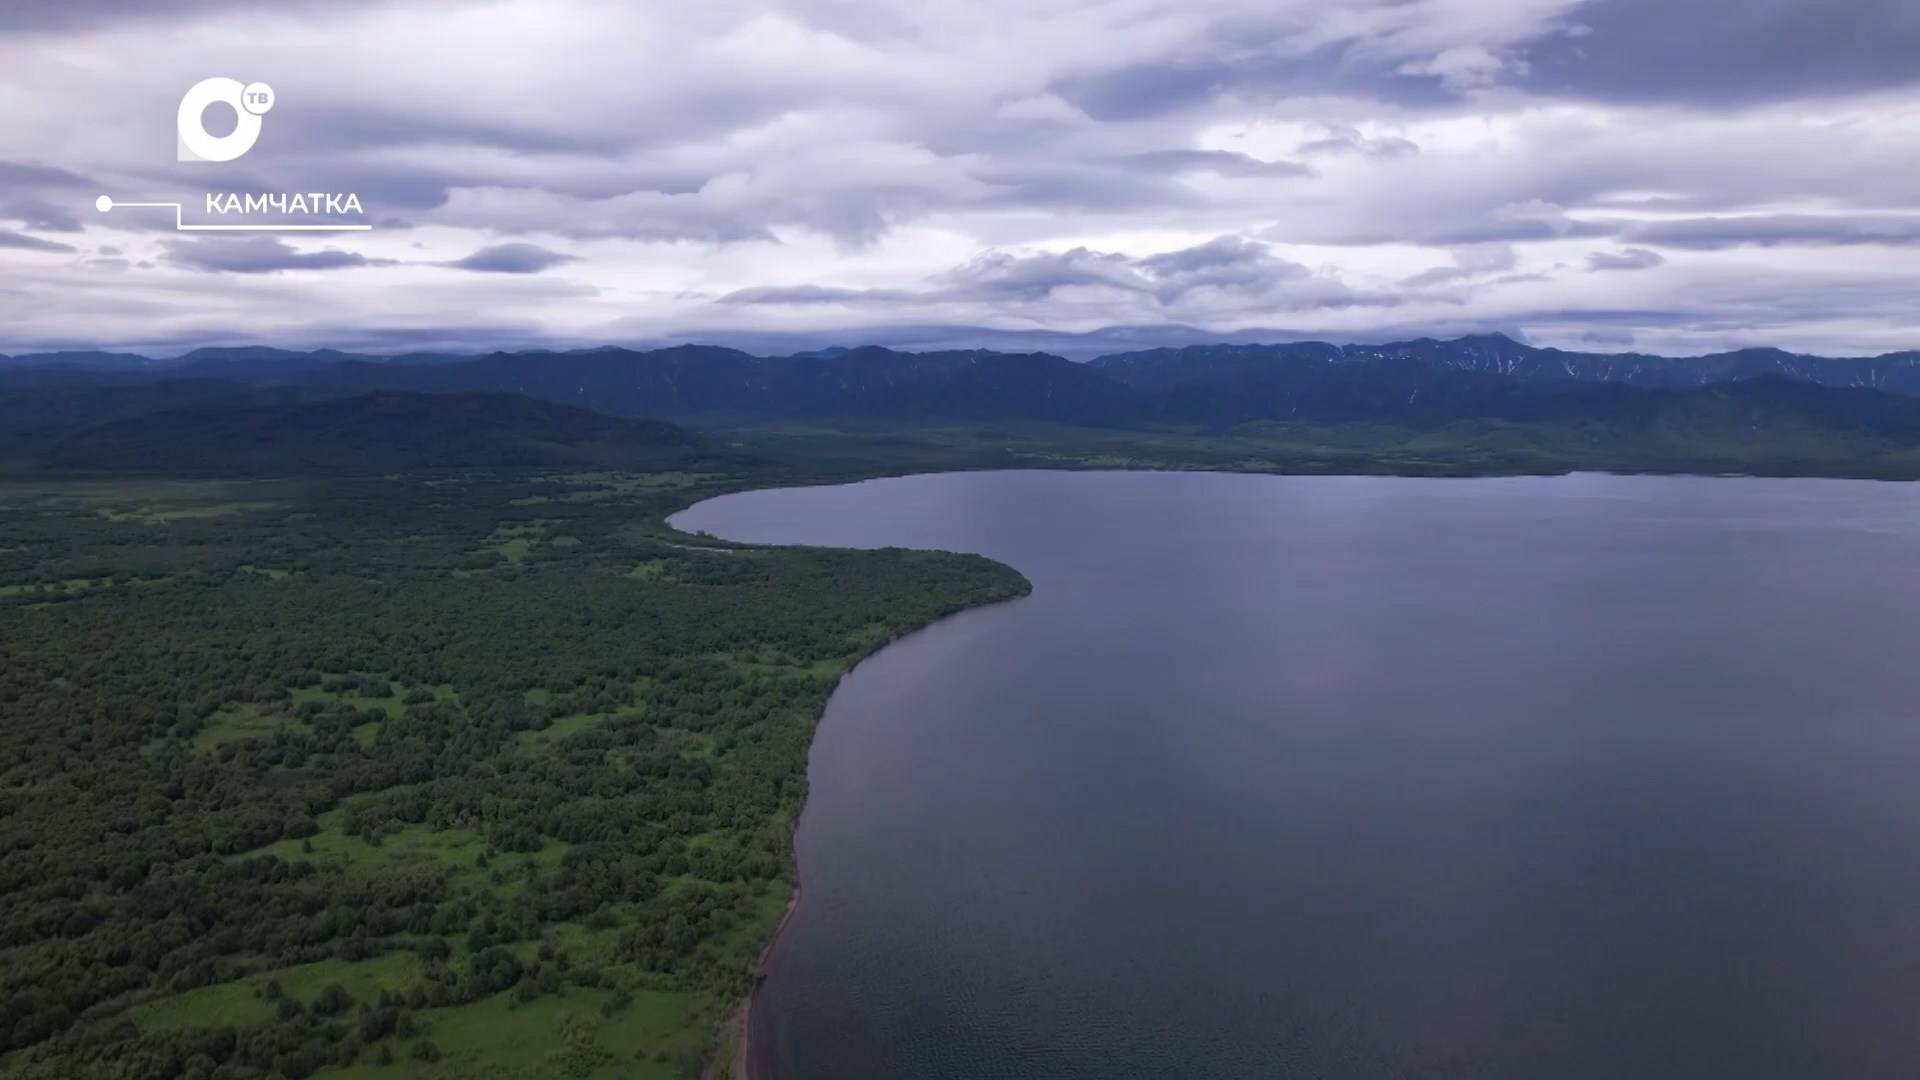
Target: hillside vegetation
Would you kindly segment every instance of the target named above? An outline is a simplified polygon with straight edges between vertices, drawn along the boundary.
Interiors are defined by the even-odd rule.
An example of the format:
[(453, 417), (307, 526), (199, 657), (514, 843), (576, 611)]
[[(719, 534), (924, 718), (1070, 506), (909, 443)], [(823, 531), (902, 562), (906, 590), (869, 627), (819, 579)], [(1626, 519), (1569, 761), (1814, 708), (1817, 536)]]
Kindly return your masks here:
[[(39, 369), (0, 372), (0, 463), (19, 469), (144, 470), (208, 475), (365, 474), (460, 468), (722, 468), (742, 465), (742, 450), (778, 457), (803, 473), (834, 463), (859, 474), (908, 468), (1113, 462), (1280, 471), (1551, 472), (1581, 469), (1886, 477), (1920, 477), (1920, 396), (1812, 381), (1763, 364), (1747, 376), (1737, 358), (1716, 358), (1713, 378), (1577, 378), (1505, 358), (1506, 338), (1363, 350), (1325, 346), (1224, 346), (1142, 353), (1078, 364), (1054, 356), (976, 351), (912, 354), (862, 348), (772, 359), (707, 347), (495, 355), (467, 360), (373, 362), (352, 357), (280, 368), (284, 380), (265, 386), (211, 378)], [(244, 354), (217, 363), (237, 367), (290, 361)]]

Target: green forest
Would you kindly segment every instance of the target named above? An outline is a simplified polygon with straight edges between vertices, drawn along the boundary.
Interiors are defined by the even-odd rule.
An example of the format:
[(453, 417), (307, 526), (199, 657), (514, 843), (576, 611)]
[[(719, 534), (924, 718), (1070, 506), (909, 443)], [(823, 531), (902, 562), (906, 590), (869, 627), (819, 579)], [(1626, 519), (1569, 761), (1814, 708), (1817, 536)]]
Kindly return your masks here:
[(681, 1077), (728, 1071), (718, 1026), (745, 990), (792, 891), (789, 843), (812, 729), (837, 678), (854, 661), (901, 633), (961, 608), (1023, 594), (1022, 577), (981, 557), (893, 550), (866, 552), (741, 547), (673, 534), (664, 515), (701, 497), (779, 479), (739, 473), (457, 474), (269, 481), (62, 479), (24, 474), (0, 482), (0, 1077), (12, 1078)]

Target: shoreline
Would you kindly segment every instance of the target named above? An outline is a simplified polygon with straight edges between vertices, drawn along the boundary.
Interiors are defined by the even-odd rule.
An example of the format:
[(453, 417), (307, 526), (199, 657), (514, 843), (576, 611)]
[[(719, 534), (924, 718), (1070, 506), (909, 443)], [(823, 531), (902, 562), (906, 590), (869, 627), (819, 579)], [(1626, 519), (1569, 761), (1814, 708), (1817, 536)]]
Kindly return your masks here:
[[(725, 1057), (715, 1052), (701, 1072), (702, 1080), (778, 1080), (770, 1061), (764, 1071), (757, 1069), (758, 1055), (766, 1050), (753, 1039), (752, 1008), (754, 1000), (768, 976), (767, 961), (799, 908), (803, 891), (799, 870), (797, 846), (793, 843), (808, 799), (804, 793), (795, 811), (790, 831), (790, 867), (793, 873), (793, 887), (782, 916), (757, 957), (751, 987), (737, 1001), (720, 1026), (716, 1047), (732, 1046), (732, 1055)], [(921, 624), (905, 629), (859, 656), (835, 677), (813, 731), (816, 737), (841, 682), (861, 665), (895, 644), (954, 617), (1017, 601), (1033, 594), (1032, 581), (1015, 568), (1008, 566), (1020, 579), (1023, 587), (1012, 595), (947, 611)], [(724, 1078), (717, 1070), (723, 1059), (729, 1064)], [(810, 769), (812, 742), (810, 737), (808, 753)]]
[[(771, 1069), (763, 1077), (754, 1067), (751, 1019), (753, 1002), (767, 976), (767, 961), (799, 905), (802, 889), (797, 879), (797, 860), (794, 864), (796, 879), (782, 915), (755, 962), (751, 986), (737, 1001), (720, 1026), (716, 1047), (723, 1048), (731, 1045), (731, 1054), (715, 1054), (701, 1071), (702, 1080), (771, 1080)], [(727, 1070), (724, 1077), (718, 1072), (722, 1062), (726, 1062)]]
[[(767, 962), (798, 909), (803, 893), (795, 839), (808, 799), (804, 790), (794, 810), (789, 830), (789, 865), (794, 883), (782, 914), (755, 960), (750, 987), (736, 1001), (719, 1025), (713, 1050), (700, 1072), (701, 1080), (776, 1080), (771, 1064), (764, 1071), (757, 1069), (756, 1052), (765, 1050), (753, 1041), (752, 1004), (768, 975)], [(862, 664), (898, 642), (956, 616), (1023, 599), (1033, 594), (1033, 581), (1015, 567), (999, 563), (1019, 578), (1020, 587), (1009, 595), (947, 610), (920, 624), (904, 628), (855, 657), (834, 678), (808, 740), (808, 768), (810, 772), (813, 743), (842, 681)], [(871, 476), (857, 479), (718, 492), (667, 511), (659, 521), (675, 534), (693, 536), (673, 524), (673, 517), (712, 498), (793, 487), (830, 486), (880, 478)], [(812, 545), (774, 545), (716, 537), (696, 536), (738, 546), (727, 548), (701, 547), (662, 540), (677, 548), (729, 554), (764, 546), (807, 547)], [(946, 552), (957, 555), (980, 553)]]

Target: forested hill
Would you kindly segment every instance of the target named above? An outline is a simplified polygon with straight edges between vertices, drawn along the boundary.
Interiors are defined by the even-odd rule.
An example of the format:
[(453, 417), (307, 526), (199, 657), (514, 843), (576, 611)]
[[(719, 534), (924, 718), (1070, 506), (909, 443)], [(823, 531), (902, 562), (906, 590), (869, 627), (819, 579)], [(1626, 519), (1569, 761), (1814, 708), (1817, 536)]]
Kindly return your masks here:
[[(1170, 466), (1214, 460), (1232, 437), (1284, 438), (1286, 453), (1241, 455), (1279, 467), (1487, 471), (1578, 469), (1909, 476), (1920, 472), (1920, 395), (1827, 384), (1768, 368), (1734, 379), (1742, 361), (1727, 359), (1699, 384), (1531, 375), (1505, 357), (1506, 339), (1476, 339), (1485, 351), (1474, 365), (1447, 361), (1455, 352), (1366, 355), (1333, 346), (1235, 347), (1149, 352), (1080, 363), (1052, 355), (967, 351), (908, 353), (878, 348), (839, 349), (772, 359), (713, 347), (497, 354), (464, 360), (289, 359), (268, 349), (203, 355), (191, 374), (64, 367), (0, 369), (0, 465), (270, 475), (310, 473), (373, 475), (437, 468), (676, 469), (769, 449), (875, 469), (1045, 462), (1089, 437), (1138, 443), (1170, 433), (1201, 442), (1170, 456), (1118, 455)], [(989, 433), (1020, 425), (1047, 429), (1025, 459), (994, 453), (900, 459), (901, 439), (925, 446), (943, 430), (968, 429), (968, 445), (991, 450)], [(1372, 456), (1336, 465), (1314, 449), (1337, 444)], [(852, 430), (893, 432), (891, 444), (848, 442)], [(837, 433), (838, 443), (790, 438), (808, 429)], [(265, 364), (286, 376), (271, 381), (245, 377)], [(752, 432), (787, 431), (775, 447)], [(688, 428), (731, 435), (706, 443)]]
[[(1246, 357), (1233, 363), (1175, 360), (1082, 364), (1046, 354), (1009, 354), (981, 351), (908, 353), (870, 347), (787, 358), (759, 358), (730, 350), (688, 347), (644, 352), (613, 349), (561, 354), (499, 354), (466, 362), (424, 365), (343, 364), (323, 369), (296, 384), (308, 389), (512, 392), (579, 405), (615, 415), (665, 417), (698, 425), (778, 422), (961, 423), (1033, 422), (1114, 428), (1223, 427), (1266, 421), (1330, 424), (1367, 423), (1428, 426), (1475, 422), (1567, 422), (1627, 429), (1659, 417), (1692, 428), (1737, 423), (1727, 434), (1756, 439), (1771, 430), (1869, 430), (1903, 440), (1920, 432), (1920, 397), (1826, 386), (1776, 373), (1700, 386), (1656, 386), (1511, 376), (1438, 364), (1412, 356)], [(1176, 373), (1137, 378), (1148, 366), (1174, 366)]]
[(1137, 393), (1091, 368), (1046, 354), (1009, 354), (986, 351), (908, 353), (876, 348), (841, 350), (818, 356), (763, 358), (728, 349), (686, 346), (642, 352), (618, 348), (566, 353), (498, 353), (462, 362), (427, 365), (396, 365), (361, 362), (337, 365), (302, 380), (303, 385), (345, 388), (509, 392), (574, 403), (613, 414), (737, 420), (803, 418), (911, 420), (935, 419), (992, 420), (1013, 418), (1089, 424), (1125, 423), (1144, 418)]
[[(980, 350), (910, 353), (878, 348), (840, 349), (773, 359), (704, 345), (640, 351), (613, 348), (559, 353), (496, 353), (471, 359), (388, 361), (234, 349), (203, 357), (177, 374), (197, 380), (198, 389), (152, 390), (156, 394), (219, 396), (216, 385), (243, 383), (299, 400), (374, 393), (519, 395), (625, 417), (660, 417), (701, 425), (803, 421), (912, 423), (1025, 421), (1101, 427), (1214, 426), (1259, 422), (1440, 424), (1482, 420), (1623, 423), (1654, 413), (1684, 412), (1713, 388), (1725, 400), (1750, 400), (1772, 417), (1801, 410), (1793, 425), (1901, 426), (1920, 396), (1879, 403), (1879, 391), (1820, 376), (1853, 361), (1827, 361), (1818, 369), (1760, 353), (1657, 363), (1680, 365), (1657, 376), (1624, 368), (1600, 370), (1598, 358), (1552, 368), (1550, 351), (1528, 349), (1501, 337), (1356, 349), (1329, 345), (1223, 346), (1129, 354), (1079, 364), (1045, 353), (1013, 354)], [(166, 375), (37, 369), (0, 372), (0, 383), (34, 380), (110, 386), (129, 402)], [(1900, 385), (1903, 360), (1888, 356), (1864, 383)], [(73, 386), (39, 386), (33, 392), (62, 396), (61, 409), (75, 408)], [(1755, 388), (1756, 378), (1790, 382), (1800, 389)]]
[[(205, 391), (215, 400), (110, 421), (61, 438), (41, 454), (46, 463), (62, 467), (218, 474), (378, 474), (434, 469), (534, 468), (677, 469), (720, 454), (705, 439), (662, 421), (610, 417), (575, 407), (506, 394), (425, 394), (388, 392), (315, 400), (283, 401)], [(123, 387), (98, 391), (111, 398), (125, 398), (131, 391)]]
[(1702, 386), (1772, 375), (1834, 387), (1863, 388), (1920, 394), (1920, 351), (1897, 352), (1873, 357), (1827, 357), (1793, 353), (1771, 348), (1752, 348), (1697, 357), (1678, 358), (1632, 353), (1587, 353), (1529, 346), (1500, 334), (1444, 340), (1424, 339), (1380, 345), (1336, 345), (1321, 343), (1207, 345), (1149, 350), (1101, 356), (1089, 365), (1129, 385), (1146, 387), (1167, 385), (1229, 370), (1303, 364), (1405, 360), (1440, 369), (1563, 382), (1620, 383), (1637, 386), (1674, 388)]
[[(554, 388), (572, 376), (574, 392), (618, 412), (631, 410), (609, 404), (618, 394), (642, 395), (679, 413), (735, 407), (742, 390), (794, 389), (807, 375), (856, 369), (889, 350), (834, 348), (780, 357), (757, 356), (725, 347), (687, 345), (661, 349), (600, 348), (568, 351), (497, 352), (481, 356), (427, 352), (384, 357), (327, 349), (299, 351), (259, 346), (204, 348), (166, 359), (99, 350), (0, 356), (0, 371), (47, 369), (174, 377), (206, 377), (261, 385), (316, 380), (371, 388), (493, 390), (556, 396)], [(1201, 344), (1102, 355), (1084, 365), (1131, 386), (1150, 387), (1186, 381), (1223, 368), (1285, 364), (1405, 360), (1439, 368), (1551, 381), (1620, 383), (1656, 387), (1692, 387), (1774, 375), (1831, 386), (1920, 394), (1920, 350), (1856, 357), (1826, 357), (1758, 347), (1695, 357), (1571, 351), (1530, 346), (1496, 333), (1441, 340), (1426, 338), (1377, 344), (1332, 344), (1324, 342)], [(976, 349), (892, 354), (991, 364), (998, 359), (1057, 357)], [(621, 377), (636, 366), (672, 381), (670, 386), (625, 385)]]

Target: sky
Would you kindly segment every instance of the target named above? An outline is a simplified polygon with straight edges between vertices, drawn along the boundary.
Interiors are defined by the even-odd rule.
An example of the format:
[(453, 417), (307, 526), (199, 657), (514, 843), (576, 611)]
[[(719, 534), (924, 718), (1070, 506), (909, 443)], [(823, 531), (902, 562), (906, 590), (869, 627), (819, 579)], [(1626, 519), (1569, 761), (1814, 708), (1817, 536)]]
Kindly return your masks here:
[[(776, 351), (822, 344), (1037, 347), (1082, 354), (1120, 345), (1219, 339), (1376, 341), (1496, 331), (1566, 349), (1692, 354), (1758, 344), (1842, 356), (1920, 347), (1920, 0), (829, 0), (668, 2), (379, 0), (8, 0), (0, 5), (0, 352), (97, 346), (163, 354), (242, 342), (389, 352), (719, 341)], [(181, 202), (186, 223), (226, 220), (205, 214), (207, 192), (356, 194), (370, 232), (177, 232), (170, 209), (97, 209), (95, 200)], [(275, 99), (251, 151), (227, 164), (176, 161), (175, 114), (188, 88), (212, 75), (271, 85)], [(219, 104), (203, 120), (216, 136), (236, 122)]]

